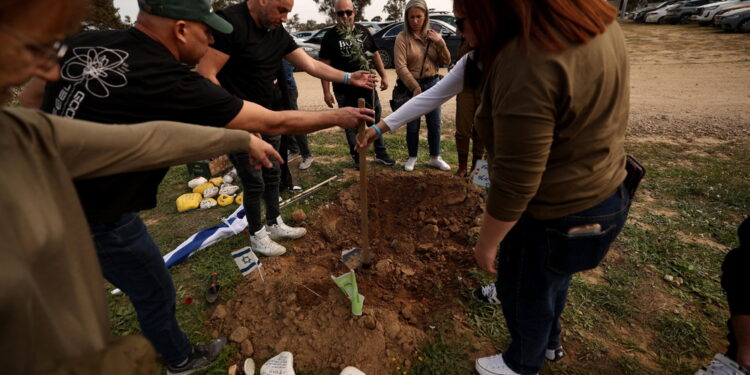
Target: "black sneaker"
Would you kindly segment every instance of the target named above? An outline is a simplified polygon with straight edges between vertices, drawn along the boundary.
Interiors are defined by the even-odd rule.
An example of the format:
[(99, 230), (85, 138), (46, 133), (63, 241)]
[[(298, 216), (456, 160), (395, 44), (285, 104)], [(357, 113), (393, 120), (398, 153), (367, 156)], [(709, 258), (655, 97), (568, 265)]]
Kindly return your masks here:
[(227, 342), (226, 338), (220, 338), (206, 345), (192, 345), (192, 353), (189, 355), (187, 363), (182, 366), (177, 367), (167, 366), (167, 375), (187, 375), (205, 368), (213, 362), (217, 358), (223, 347)]
[(375, 161), (386, 166), (390, 166), (395, 164), (395, 160), (388, 155), (389, 154), (383, 154), (385, 155), (376, 156)]
[(473, 296), (477, 299), (482, 302), (496, 305), (500, 305), (501, 303), (497, 296), (497, 292), (495, 282), (490, 284), (486, 285), (476, 289), (472, 292)]

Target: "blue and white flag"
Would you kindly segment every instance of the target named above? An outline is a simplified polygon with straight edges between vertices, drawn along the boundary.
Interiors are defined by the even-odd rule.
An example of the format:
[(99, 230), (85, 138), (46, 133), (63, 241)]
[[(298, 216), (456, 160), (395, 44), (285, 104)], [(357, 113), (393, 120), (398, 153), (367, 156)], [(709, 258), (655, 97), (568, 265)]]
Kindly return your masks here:
[(226, 238), (231, 237), (242, 232), (247, 226), (244, 208), (240, 205), (228, 218), (222, 219), (222, 224), (199, 231), (190, 237), (172, 251), (164, 256), (164, 261), (167, 267), (178, 264), (185, 260), (195, 252), (214, 244)]
[(476, 162), (476, 165), (470, 176), (472, 183), (487, 190), (489, 189), (490, 185), (490, 181), (488, 164), (487, 160), (481, 159)]
[(241, 273), (245, 276), (249, 274), (257, 268), (261, 266), (261, 263), (259, 259), (253, 252), (250, 247), (246, 247), (233, 252), (231, 254)]
[[(231, 237), (242, 232), (247, 226), (247, 222), (244, 209), (241, 204), (229, 217), (222, 219), (222, 224), (202, 230), (194, 234), (173, 250), (167, 254), (163, 256), (164, 262), (168, 268), (181, 262), (188, 258), (194, 252), (200, 250), (216, 243), (226, 238)], [(121, 291), (118, 288), (110, 292), (115, 295)]]

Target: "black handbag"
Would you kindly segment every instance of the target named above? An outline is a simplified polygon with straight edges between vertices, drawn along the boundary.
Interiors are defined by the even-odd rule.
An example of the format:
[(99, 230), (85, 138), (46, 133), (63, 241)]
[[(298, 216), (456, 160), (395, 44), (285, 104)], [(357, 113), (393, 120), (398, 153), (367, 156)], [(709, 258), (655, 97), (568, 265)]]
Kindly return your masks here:
[[(409, 90), (402, 80), (397, 79), (397, 83), (393, 90), (392, 94), (392, 98), (389, 102), (392, 111), (395, 111), (412, 98), (413, 92)], [(431, 41), (428, 40), (425, 50), (422, 66), (420, 72), (420, 78), (423, 73)]]
[(398, 79), (396, 85), (393, 90), (392, 95), (392, 99), (390, 100), (390, 104), (392, 111), (395, 111), (409, 100), (411, 99), (412, 93), (400, 79)]

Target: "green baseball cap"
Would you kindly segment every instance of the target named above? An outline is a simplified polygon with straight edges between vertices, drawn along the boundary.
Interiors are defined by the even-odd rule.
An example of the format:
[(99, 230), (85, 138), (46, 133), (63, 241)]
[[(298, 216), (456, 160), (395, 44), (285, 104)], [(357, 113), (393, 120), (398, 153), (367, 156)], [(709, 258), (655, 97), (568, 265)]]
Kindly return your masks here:
[(233, 26), (221, 17), (214, 13), (209, 0), (138, 0), (139, 8), (147, 13), (168, 18), (183, 20), (203, 22), (213, 29), (227, 35), (233, 31)]

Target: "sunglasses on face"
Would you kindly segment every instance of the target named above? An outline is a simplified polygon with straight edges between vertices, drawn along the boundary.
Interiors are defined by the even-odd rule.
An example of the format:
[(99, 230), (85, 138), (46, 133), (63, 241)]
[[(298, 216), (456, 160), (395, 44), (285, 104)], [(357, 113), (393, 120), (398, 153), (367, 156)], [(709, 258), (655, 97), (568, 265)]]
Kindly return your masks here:
[(465, 22), (466, 18), (464, 17), (455, 17), (456, 27), (459, 32), (464, 32)]
[(32, 52), (36, 56), (44, 62), (40, 65), (46, 69), (50, 69), (55, 66), (62, 57), (66, 54), (68, 47), (61, 41), (57, 41), (47, 44), (43, 44), (37, 43), (22, 35), (8, 28), (0, 26), (0, 32), (3, 32), (13, 37), (23, 44), (25, 48)]
[(354, 11), (352, 10), (346, 10), (344, 11), (336, 11), (336, 15), (339, 17), (344, 17), (344, 15), (348, 16), (352, 16), (352, 15)]

